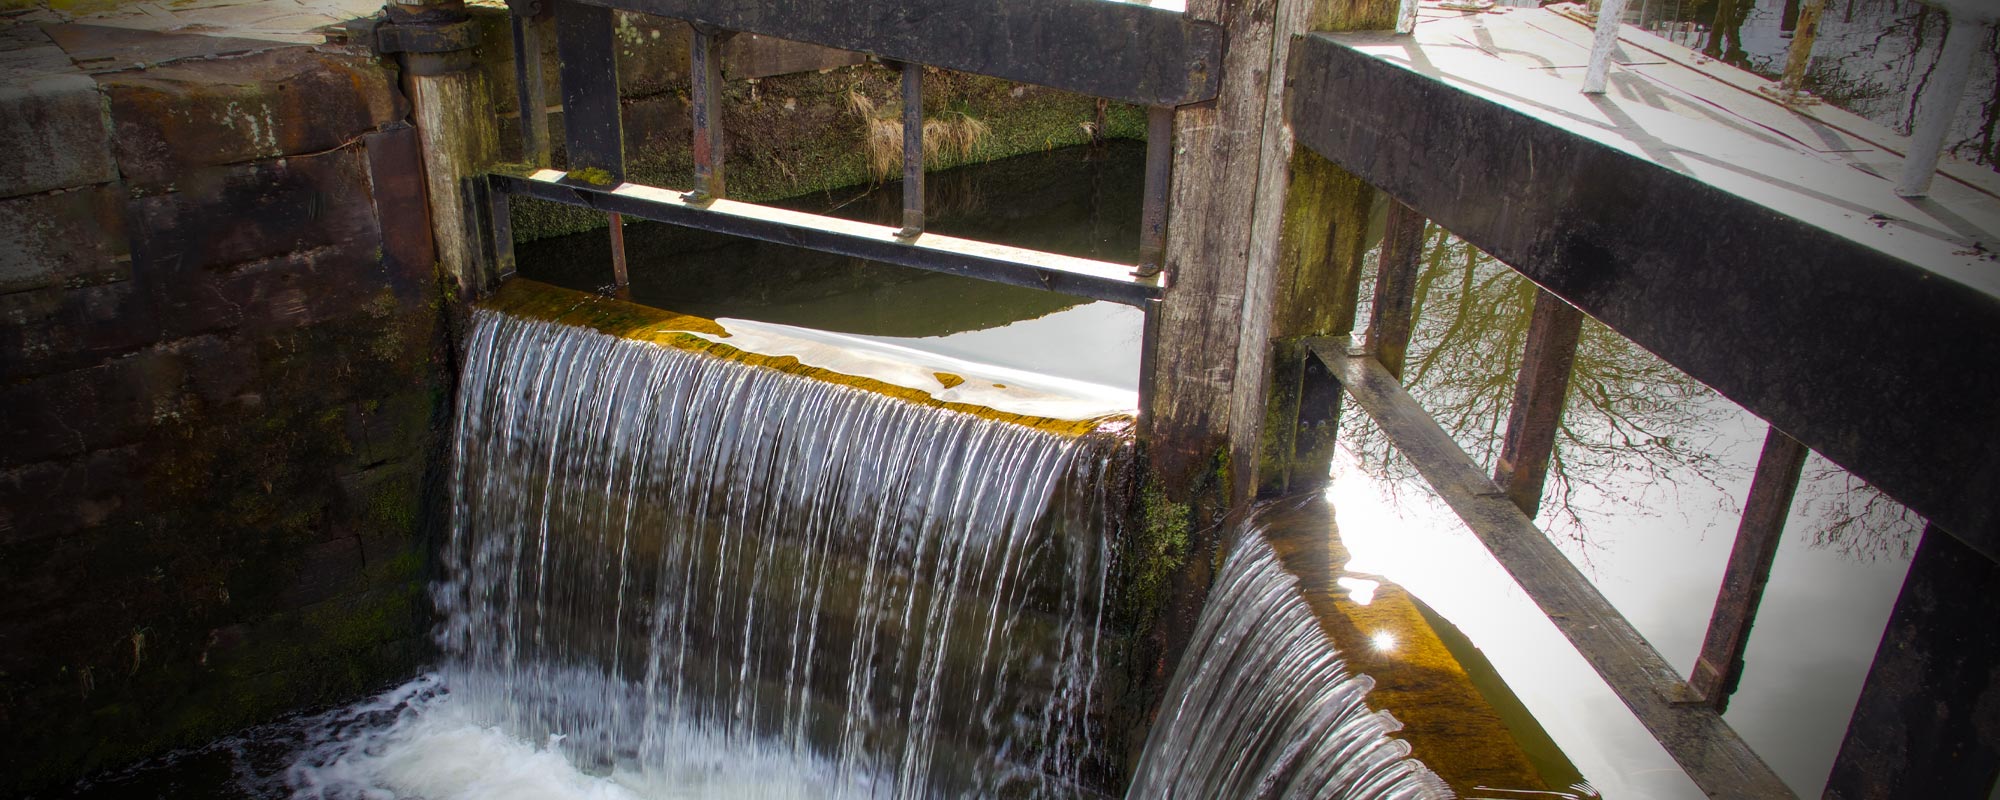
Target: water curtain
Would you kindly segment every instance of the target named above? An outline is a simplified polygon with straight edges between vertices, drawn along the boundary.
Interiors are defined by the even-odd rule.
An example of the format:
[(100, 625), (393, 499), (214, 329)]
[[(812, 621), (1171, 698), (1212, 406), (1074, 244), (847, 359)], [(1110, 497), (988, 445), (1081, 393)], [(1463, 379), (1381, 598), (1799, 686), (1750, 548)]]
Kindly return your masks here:
[(1146, 746), (1128, 799), (1259, 798), (1369, 800), (1430, 800), (1454, 796), (1441, 779), (1410, 756), (1409, 744), (1388, 736), (1402, 727), (1387, 711), (1371, 711), (1364, 699), (1375, 684), (1367, 675), (1351, 674), (1273, 549), (1254, 524), (1239, 531), (1207, 601)]
[(1081, 790), (1091, 763), (1107, 552), (1104, 476), (1119, 441), (1111, 436), (1070, 437), (891, 399), (849, 387), (568, 326), (477, 311), (459, 389), (452, 522), (437, 599), (451, 700), (482, 721), (555, 750), (588, 771), (643, 773), (651, 784), (686, 785), (690, 796), (785, 794), (815, 797), (1068, 796)]

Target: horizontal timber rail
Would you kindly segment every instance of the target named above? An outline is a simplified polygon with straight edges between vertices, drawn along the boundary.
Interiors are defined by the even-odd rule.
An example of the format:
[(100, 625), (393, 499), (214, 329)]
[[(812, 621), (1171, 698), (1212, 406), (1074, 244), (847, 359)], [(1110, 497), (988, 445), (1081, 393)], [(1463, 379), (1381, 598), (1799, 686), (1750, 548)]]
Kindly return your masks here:
[[(900, 237), (898, 228), (723, 199), (692, 202), (680, 191), (635, 184), (596, 185), (572, 178), (557, 169), (491, 173), (488, 186), (495, 198), (527, 197), (648, 220), (910, 267), (1123, 304), (1143, 308), (1163, 293), (1154, 281), (1134, 278), (1130, 266), (926, 233), (913, 237)], [(504, 218), (504, 210), (496, 210), (495, 218)]]
[(1218, 26), (1187, 20), (1181, 12), (1107, 0), (903, 0), (899, 2), (732, 2), (728, 0), (583, 0), (592, 5), (663, 16), (721, 30), (763, 35), (874, 55), (887, 60), (932, 65), (1142, 105), (1175, 106), (1213, 100), (1219, 89), (1223, 32)]
[(1313, 34), (1292, 43), (1290, 116), (1299, 143), (1365, 180), (1917, 512), (1992, 560), (2000, 556), (2000, 402), (2000, 269), (1989, 246), (1949, 225), (1942, 207), (1894, 199), (1888, 181), (1611, 95), (1581, 96), (1573, 86), (1464, 48), (1381, 34)]
[(1346, 340), (1322, 339), (1308, 343), (1311, 350), (1346, 391), (1490, 551), (1697, 785), (1712, 797), (1794, 797), (1793, 793), (1712, 707), (1691, 696), (1676, 670), (1647, 642), (1492, 479), (1488, 477), (1368, 350), (1350, 347)]

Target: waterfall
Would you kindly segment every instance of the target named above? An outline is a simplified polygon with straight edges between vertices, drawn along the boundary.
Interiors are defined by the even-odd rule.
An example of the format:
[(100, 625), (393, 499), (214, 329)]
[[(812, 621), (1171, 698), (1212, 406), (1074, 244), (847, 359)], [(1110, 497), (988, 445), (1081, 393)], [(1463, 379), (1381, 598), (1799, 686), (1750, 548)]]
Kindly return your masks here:
[(634, 776), (696, 796), (816, 797), (1071, 796), (1087, 789), (1108, 551), (1104, 479), (1119, 441), (1108, 435), (1072, 437), (891, 399), (841, 385), (567, 326), (476, 311), (458, 397), (450, 535), (441, 547), (444, 578), (437, 588), (443, 682), (458, 713), (559, 754), (591, 774)]
[(1206, 602), (1146, 745), (1128, 798), (1339, 798), (1345, 800), (1450, 798), (1452, 793), (1442, 780), (1410, 756), (1408, 744), (1388, 736), (1401, 726), (1388, 712), (1372, 712), (1364, 701), (1374, 684), (1366, 675), (1348, 675), (1343, 661), (1260, 529), (1252, 524), (1239, 531)]

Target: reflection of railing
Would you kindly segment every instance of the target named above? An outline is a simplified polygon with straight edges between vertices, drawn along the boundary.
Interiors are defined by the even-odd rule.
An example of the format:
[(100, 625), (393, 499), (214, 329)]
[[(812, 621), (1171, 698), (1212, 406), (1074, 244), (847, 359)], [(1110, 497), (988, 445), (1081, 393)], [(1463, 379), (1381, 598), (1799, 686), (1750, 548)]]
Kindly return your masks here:
[(1443, 427), (1406, 392), (1400, 381), (1413, 325), (1413, 299), (1426, 219), (1404, 204), (1392, 201), (1364, 345), (1321, 339), (1309, 348), (1335, 380), (1478, 537), (1696, 783), (1712, 794), (1758, 797), (1790, 797), (1788, 788), (1721, 717), (1743, 667), (1742, 652), (1806, 451), (1794, 441), (1773, 429), (1744, 513), (1744, 521), (1694, 679), (1684, 683), (1672, 665), (1636, 631), (1534, 523), (1562, 415), (1583, 315), (1555, 295), (1538, 289), (1511, 411), (1494, 476), (1489, 478)]
[[(512, 267), (507, 201), (510, 194), (601, 210), (610, 215), (615, 283), (626, 285), (621, 222), (626, 215), (1010, 284), (1028, 286), (1147, 308), (1159, 297), (1173, 107), (1213, 98), (1219, 81), (1220, 31), (1170, 11), (1099, 0), (1042, 0), (1032, 3), (972, 4), (942, 0), (894, 4), (763, 5), (690, 0), (515, 0), (510, 4), (524, 156), (531, 170), (494, 174), (485, 186), (492, 230), (486, 231), (495, 273), (504, 276)], [(1147, 165), (1139, 265), (1116, 265), (924, 234), (923, 65), (935, 65), (1145, 105), (1149, 108)], [(902, 75), (903, 224), (887, 235), (877, 227), (725, 200), (720, 44), (739, 31), (868, 53), (900, 66)], [(684, 194), (624, 182), (624, 140), (615, 56), (613, 10), (643, 12), (687, 21), (692, 27), (690, 85), (693, 189)], [(535, 172), (551, 164), (551, 145), (544, 114), (541, 17), (552, 14), (557, 39), (568, 172)]]
[[(1537, 289), (1509, 419), (1493, 475), (1489, 478), (1445, 428), (1406, 391), (1401, 381), (1413, 325), (1413, 298), (1427, 220), (1401, 202), (1391, 201), (1370, 317), (1364, 339), (1319, 339), (1307, 343), (1316, 360), (1525, 590), (1699, 787), (1716, 797), (1790, 797), (1794, 794), (1721, 717), (1742, 676), (1745, 649), (1809, 449), (1773, 426), (1764, 443), (1699, 657), (1686, 680), (1650, 645), (1534, 523), (1564, 409), (1583, 314), (1550, 291)], [(1949, 591), (1946, 575), (1977, 575), (1994, 566), (1976, 554), (1957, 555), (1949, 535), (1932, 527), (1927, 533), (1883, 648), (1912, 646), (1897, 637), (1929, 633), (1922, 620), (1908, 621), (1911, 594)], [(1851, 731), (1838, 760), (1829, 796), (1838, 796), (1843, 774), (1867, 773), (1888, 756), (1869, 751), (1870, 732), (1858, 737)], [(1880, 694), (1949, 697), (1954, 690), (1919, 684), (1875, 691)], [(1853, 725), (1883, 725), (1892, 714), (1871, 707), (1866, 693)], [(1985, 669), (1975, 646), (1969, 654), (1945, 642), (1943, 653), (1974, 669)], [(1871, 690), (1883, 678), (1871, 672)]]
[[(1761, 183), (1749, 192), (1670, 165), (1701, 156), (1698, 147), (1663, 148), (1671, 128), (1607, 127), (1563, 114), (1549, 91), (1467, 72), (1448, 47), (1393, 50), (1368, 37), (1315, 34), (1292, 47), (1290, 119), (1301, 144), (1395, 196), (1366, 347), (1325, 339), (1311, 347), (1333, 388), (1302, 386), (1301, 396), (1351, 396), (1470, 526), (1695, 781), (1715, 796), (1790, 796), (1790, 792), (1721, 719), (1808, 446), (1929, 520), (1827, 782), (1829, 797), (1987, 796), (2000, 766), (1988, 710), (2000, 703), (2000, 686), (1989, 677), (2000, 656), (1991, 621), (2000, 617), (1999, 419), (1991, 398), (2000, 395), (2000, 295), (1982, 246), (1923, 248), (1906, 239), (1883, 244), (1799, 205), (1774, 202)], [(1569, 379), (1580, 311), (1772, 424), (1695, 673), (1683, 681), (1532, 524)], [(1424, 220), (1418, 211), (1540, 286), (1496, 475), (1489, 478), (1399, 385), (1397, 375), (1408, 334), (1412, 262)], [(1408, 106), (1415, 98), (1423, 113), (1392, 116), (1374, 110)], [(1589, 106), (1621, 110), (1615, 97)], [(1652, 150), (1621, 147), (1644, 137)]]
[[(1961, 104), (1975, 62), (1983, 45), (1992, 40), (1995, 9), (1979, 5), (1982, 0), (1925, 0), (1944, 7), (1949, 21), (1945, 43), (1933, 73), (1912, 92), (1911, 104), (1917, 111), (1909, 146), (1895, 189), (1903, 197), (1927, 197), (1954, 118)], [(1825, 0), (1806, 0), (1798, 6), (1797, 17), (1788, 19), (1792, 35), (1778, 89), (1772, 95), (1786, 104), (1812, 102), (1803, 89)], [(1597, 12), (1596, 34), (1582, 88), (1583, 93), (1604, 94), (1612, 55), (1629, 0), (1603, 0)], [(1412, 24), (1416, 0), (1404, 0)], [(1669, 36), (1675, 43), (1688, 44), (1681, 37)]]

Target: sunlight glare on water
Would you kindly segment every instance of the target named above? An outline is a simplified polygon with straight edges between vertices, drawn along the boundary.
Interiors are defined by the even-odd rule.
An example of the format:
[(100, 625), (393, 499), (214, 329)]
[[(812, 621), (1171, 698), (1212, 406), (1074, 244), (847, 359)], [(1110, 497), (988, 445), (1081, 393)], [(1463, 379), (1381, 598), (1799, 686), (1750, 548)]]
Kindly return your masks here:
[(1568, 756), (1606, 797), (1667, 800), (1702, 796), (1555, 627), (1454, 515), (1421, 484), (1390, 485), (1374, 479), (1359, 465), (1356, 455), (1343, 443), (1336, 455), (1333, 481), (1328, 490), (1341, 540), (1352, 556), (1347, 572), (1381, 575), (1418, 596), (1471, 637)]

